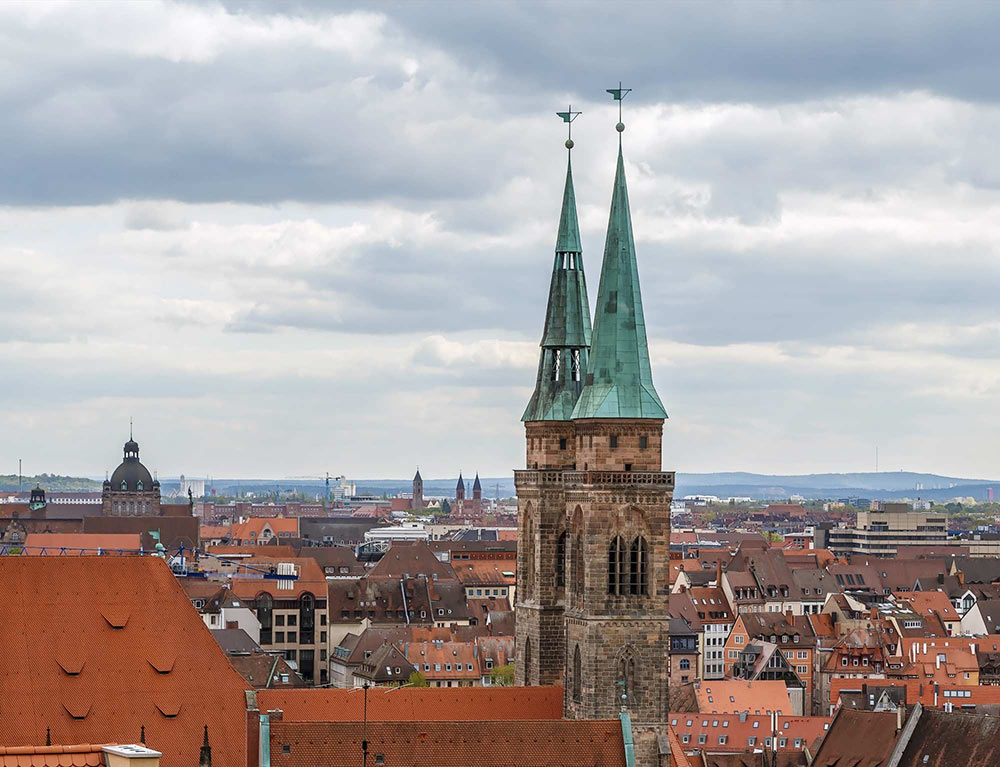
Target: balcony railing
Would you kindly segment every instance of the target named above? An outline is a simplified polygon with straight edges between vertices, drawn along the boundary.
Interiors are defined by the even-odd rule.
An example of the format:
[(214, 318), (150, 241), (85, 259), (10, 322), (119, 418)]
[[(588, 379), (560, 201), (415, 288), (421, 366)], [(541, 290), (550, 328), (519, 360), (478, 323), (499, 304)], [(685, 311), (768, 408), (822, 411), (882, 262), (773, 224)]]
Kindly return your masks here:
[(515, 485), (527, 484), (575, 486), (584, 485), (605, 485), (609, 484), (629, 486), (659, 486), (674, 487), (675, 472), (619, 471), (533, 470), (515, 470)]

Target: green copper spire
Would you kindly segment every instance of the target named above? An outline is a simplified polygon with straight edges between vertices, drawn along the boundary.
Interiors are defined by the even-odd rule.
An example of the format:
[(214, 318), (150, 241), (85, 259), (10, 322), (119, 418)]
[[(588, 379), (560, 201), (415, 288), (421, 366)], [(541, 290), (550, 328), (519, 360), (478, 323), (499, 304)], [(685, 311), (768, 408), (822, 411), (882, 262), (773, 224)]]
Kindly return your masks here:
[[(589, 304), (583, 265), (571, 164), (568, 159), (567, 170), (553, 270), (551, 280), (535, 390), (522, 417), (522, 421), (569, 420), (583, 385), (583, 374), (587, 370), (591, 331)], [(578, 113), (556, 113), (570, 124)], [(572, 138), (566, 140), (567, 149), (572, 150)]]
[(556, 253), (582, 253), (571, 165), (571, 160), (568, 159), (565, 186), (556, 245), (555, 249)]
[[(585, 385), (573, 413), (573, 419), (592, 418), (634, 418), (665, 419), (667, 415), (653, 385), (647, 344), (622, 151), (620, 146), (596, 310), (593, 339)], [(619, 121), (617, 128), (620, 135), (625, 125)]]

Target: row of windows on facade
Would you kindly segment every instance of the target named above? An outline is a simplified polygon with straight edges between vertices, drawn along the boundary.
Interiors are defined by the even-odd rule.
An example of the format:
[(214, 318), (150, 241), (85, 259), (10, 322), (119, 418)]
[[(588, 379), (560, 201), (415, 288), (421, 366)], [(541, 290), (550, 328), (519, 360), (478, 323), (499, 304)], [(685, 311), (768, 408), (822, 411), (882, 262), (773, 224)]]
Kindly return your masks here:
[[(271, 644), (273, 626), (296, 625), (296, 620), (299, 627), (299, 641), (303, 644), (313, 644), (315, 640), (315, 619), (316, 601), (314, 596), (309, 593), (302, 594), (298, 600), (298, 615), (287, 615), (283, 614), (273, 615), (274, 601), (270, 594), (263, 592), (256, 597), (256, 614), (260, 624), (260, 645)], [(320, 614), (320, 626), (326, 626), (326, 612)]]
[[(697, 742), (700, 746), (707, 744), (707, 733), (699, 733), (697, 738)], [(781, 737), (778, 740), (778, 748), (783, 748), (787, 747), (789, 738)], [(682, 744), (687, 744), (691, 743), (691, 734), (687, 733), (681, 735), (681, 740)], [(728, 742), (728, 735), (718, 735), (718, 745), (726, 745)], [(748, 736), (747, 743), (749, 747), (755, 746), (757, 742), (757, 736)], [(802, 738), (794, 738), (794, 748), (798, 749), (802, 748)], [(772, 746), (772, 737), (765, 737), (764, 742), (765, 749)]]
[(150, 502), (121, 501), (120, 502), (113, 502), (113, 512), (116, 514), (148, 514), (150, 511)]
[[(615, 450), (619, 447), (617, 434), (609, 436), (609, 448)], [(640, 450), (648, 449), (648, 437), (644, 436), (640, 436), (638, 442)], [(565, 451), (568, 447), (568, 442), (567, 438), (560, 438), (559, 443), (559, 449)], [(577, 448), (582, 449), (583, 447), (584, 435), (579, 435)], [(588, 437), (589, 443), (588, 448), (593, 448), (593, 436)], [(532, 442), (537, 442), (540, 448), (541, 438), (533, 438)]]
[[(370, 610), (365, 611), (357, 609), (353, 611), (353, 619), (360, 620), (366, 617), (372, 619), (376, 618), (376, 610)], [(403, 610), (384, 610), (384, 617), (391, 620), (395, 618), (402, 619), (406, 619), (407, 615), (407, 611)], [(438, 608), (438, 616), (443, 617), (454, 614), (452, 609), (448, 608), (447, 611), (443, 608)], [(341, 620), (348, 620), (352, 619), (350, 610), (341, 610)], [(419, 611), (421, 619), (427, 617), (426, 610)], [(416, 611), (413, 611), (412, 615), (416, 616)]]
[[(142, 480), (138, 480), (136, 484), (136, 490), (140, 491), (144, 490), (144, 484)], [(123, 479), (120, 484), (120, 490), (124, 491), (128, 490), (127, 481)]]
[[(454, 671), (459, 672), (464, 670), (471, 671), (476, 671), (472, 663), (465, 664), (459, 663), (445, 663), (444, 666), (444, 671), (451, 672), (454, 665)], [(423, 663), (423, 671), (430, 671), (432, 666), (434, 671), (438, 672), (442, 672), (442, 663), (437, 663), (433, 664), (427, 663)], [(492, 668), (492, 663), (487, 661), (487, 669)], [(420, 663), (415, 663), (415, 668), (419, 670), (421, 665)], [(396, 673), (399, 673), (399, 669), (396, 669)]]
[(507, 596), (508, 591), (506, 587), (502, 588), (473, 588), (471, 587), (467, 589), (467, 596), (487, 597), (492, 596)]

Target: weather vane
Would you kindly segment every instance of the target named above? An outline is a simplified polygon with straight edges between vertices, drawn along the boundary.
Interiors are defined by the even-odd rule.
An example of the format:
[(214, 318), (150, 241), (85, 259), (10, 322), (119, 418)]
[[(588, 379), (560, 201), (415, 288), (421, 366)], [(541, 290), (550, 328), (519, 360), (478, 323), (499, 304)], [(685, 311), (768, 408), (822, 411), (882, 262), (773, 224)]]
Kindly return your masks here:
[(616, 126), (616, 130), (621, 134), (624, 130), (625, 126), (622, 120), (622, 105), (621, 103), (626, 96), (631, 92), (631, 88), (623, 88), (620, 80), (618, 89), (606, 89), (608, 93), (612, 95), (615, 100), (619, 102), (619, 121)]
[(582, 112), (578, 111), (574, 112), (569, 104), (568, 111), (555, 113), (567, 123), (568, 133), (568, 137), (565, 143), (566, 149), (573, 149), (574, 143), (571, 137), (571, 124)]

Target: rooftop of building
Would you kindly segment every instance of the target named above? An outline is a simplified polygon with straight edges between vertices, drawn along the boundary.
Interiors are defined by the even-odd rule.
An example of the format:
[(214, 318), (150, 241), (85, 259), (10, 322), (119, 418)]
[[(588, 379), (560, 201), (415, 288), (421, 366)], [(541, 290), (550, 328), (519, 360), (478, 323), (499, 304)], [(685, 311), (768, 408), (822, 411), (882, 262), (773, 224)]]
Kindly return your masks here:
[(0, 664), (0, 746), (45, 741), (47, 729), (53, 741), (65, 743), (136, 742), (144, 726), (147, 746), (162, 752), (163, 767), (185, 767), (198, 759), (205, 724), (209, 725), (217, 767), (246, 767), (246, 729), (245, 682), (231, 666), (164, 561), (155, 557), (85, 557), (0, 557), (0, 580), (8, 590), (8, 608), (0, 625), (0, 641), (5, 649)]
[[(535, 765), (554, 767), (628, 767), (620, 720), (540, 720), (430, 721), (422, 717), (411, 721), (369, 721), (366, 734), (369, 745), (369, 764), (391, 767), (415, 767), (429, 765), (436, 767), (525, 767)], [(271, 724), (270, 752), (272, 767), (312, 767), (317, 764), (350, 767), (360, 763), (362, 729), (358, 722), (303, 723), (284, 718)]]
[[(563, 715), (563, 687), (541, 687), (492, 687), (371, 689), (368, 693), (368, 720), (390, 722), (477, 721), (559, 720)], [(318, 722), (361, 722), (364, 714), (364, 694), (359, 690), (320, 688), (295, 690), (269, 690), (258, 693), (258, 703), (261, 710), (282, 709), (285, 721)]]

